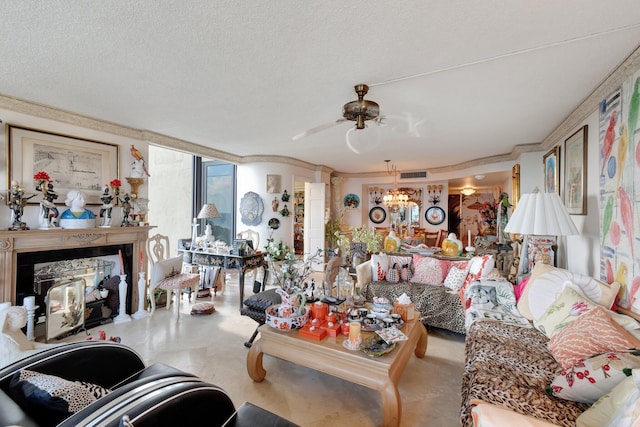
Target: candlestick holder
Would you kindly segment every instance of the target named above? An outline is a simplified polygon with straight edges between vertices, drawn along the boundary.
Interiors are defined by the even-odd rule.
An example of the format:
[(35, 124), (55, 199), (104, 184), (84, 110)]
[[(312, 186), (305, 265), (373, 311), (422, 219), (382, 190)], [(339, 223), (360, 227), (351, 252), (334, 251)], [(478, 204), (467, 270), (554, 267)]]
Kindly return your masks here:
[(130, 322), (131, 318), (126, 312), (126, 298), (127, 284), (126, 280), (127, 274), (120, 274), (120, 281), (118, 291), (119, 289), (119, 314), (113, 319), (114, 323), (121, 323)]
[(144, 318), (149, 316), (149, 312), (145, 310), (144, 304), (146, 293), (146, 287), (145, 272), (139, 272), (138, 287), (138, 310), (133, 314), (131, 318), (138, 319)]
[(39, 306), (40, 305), (33, 305), (35, 306), (25, 307), (27, 311), (27, 327), (26, 334), (27, 340), (31, 341), (35, 340), (34, 330), (35, 324), (35, 313)]

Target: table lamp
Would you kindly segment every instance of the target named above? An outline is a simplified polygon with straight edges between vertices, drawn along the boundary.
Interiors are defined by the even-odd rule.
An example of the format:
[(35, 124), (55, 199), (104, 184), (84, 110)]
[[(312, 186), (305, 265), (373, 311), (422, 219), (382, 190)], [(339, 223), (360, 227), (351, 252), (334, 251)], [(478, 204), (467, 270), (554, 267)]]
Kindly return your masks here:
[[(504, 230), (506, 233), (519, 234), (524, 236), (520, 258), (518, 274), (527, 274), (536, 261), (536, 255), (543, 262), (548, 263), (552, 262), (554, 255), (552, 247), (555, 242), (556, 236), (573, 235), (578, 234), (578, 230), (569, 215), (557, 193), (541, 193), (536, 186), (532, 193), (522, 195), (515, 209)], [(550, 238), (538, 238), (534, 236), (553, 236)]]
[[(203, 205), (200, 211), (197, 216), (198, 220), (199, 219), (220, 218), (220, 215), (214, 203), (208, 203)], [(212, 229), (211, 224), (207, 221), (205, 232), (206, 241), (210, 242), (214, 241), (214, 237), (212, 233)]]

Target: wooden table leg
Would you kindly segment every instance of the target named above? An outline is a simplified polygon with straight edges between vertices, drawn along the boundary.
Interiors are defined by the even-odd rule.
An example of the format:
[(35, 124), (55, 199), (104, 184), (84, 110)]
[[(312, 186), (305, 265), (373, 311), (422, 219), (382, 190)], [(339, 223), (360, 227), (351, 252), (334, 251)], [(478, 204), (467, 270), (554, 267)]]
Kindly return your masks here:
[(258, 341), (254, 341), (251, 347), (248, 352), (246, 361), (247, 365), (247, 370), (249, 375), (253, 380), (257, 382), (261, 382), (266, 376), (266, 372), (263, 367), (263, 356), (261, 339), (256, 340)]
[(425, 356), (427, 348), (428, 342), (428, 334), (425, 327), (422, 323), (418, 321), (418, 322), (414, 327), (419, 329), (420, 336), (416, 345), (415, 351), (414, 353), (416, 357), (421, 358)]
[(400, 423), (400, 418), (402, 410), (402, 406), (399, 392), (396, 384), (389, 378), (388, 382), (380, 390), (382, 406), (382, 413), (383, 417), (381, 426), (385, 427), (398, 427)]

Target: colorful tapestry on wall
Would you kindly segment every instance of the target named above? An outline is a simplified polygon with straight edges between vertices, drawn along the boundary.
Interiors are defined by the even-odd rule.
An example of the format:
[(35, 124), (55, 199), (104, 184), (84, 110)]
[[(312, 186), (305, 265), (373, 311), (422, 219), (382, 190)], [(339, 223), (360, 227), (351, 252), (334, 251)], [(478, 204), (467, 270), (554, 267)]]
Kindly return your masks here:
[(600, 187), (601, 262), (600, 271), (601, 278), (609, 282), (617, 281), (621, 283), (619, 306), (635, 311), (640, 314), (640, 240), (637, 236), (640, 226), (640, 130), (638, 122), (640, 71), (638, 71), (619, 88), (601, 102), (599, 121), (600, 126), (599, 133), (600, 160), (599, 165)]

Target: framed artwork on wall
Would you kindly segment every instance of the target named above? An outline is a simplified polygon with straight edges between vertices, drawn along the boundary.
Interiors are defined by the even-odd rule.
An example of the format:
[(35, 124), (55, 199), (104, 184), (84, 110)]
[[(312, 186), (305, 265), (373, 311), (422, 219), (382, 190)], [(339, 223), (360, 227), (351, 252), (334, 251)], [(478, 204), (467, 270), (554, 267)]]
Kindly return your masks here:
[(276, 175), (268, 174), (266, 178), (267, 192), (268, 193), (280, 193), (281, 191), (281, 177), (280, 175)]
[(565, 178), (564, 181), (564, 200), (565, 206), (569, 214), (580, 215), (586, 215), (587, 213), (587, 148), (587, 135), (588, 126), (585, 125), (565, 140), (564, 145)]
[(556, 192), (560, 196), (559, 178), (560, 176), (560, 166), (559, 162), (560, 156), (560, 147), (556, 146), (546, 153), (543, 158), (544, 168), (544, 187), (546, 193)]
[[(12, 181), (16, 181), (22, 186), (35, 192), (33, 175), (40, 171), (46, 171), (55, 183), (55, 191), (61, 196), (58, 203), (63, 203), (67, 192), (71, 190), (80, 190), (85, 193), (87, 205), (101, 205), (100, 197), (103, 187), (112, 180), (119, 178), (119, 146), (115, 144), (80, 138), (38, 130), (7, 125), (7, 159), (8, 163), (7, 180), (7, 188)], [(36, 204), (40, 202), (40, 198), (32, 198), (29, 203)]]

